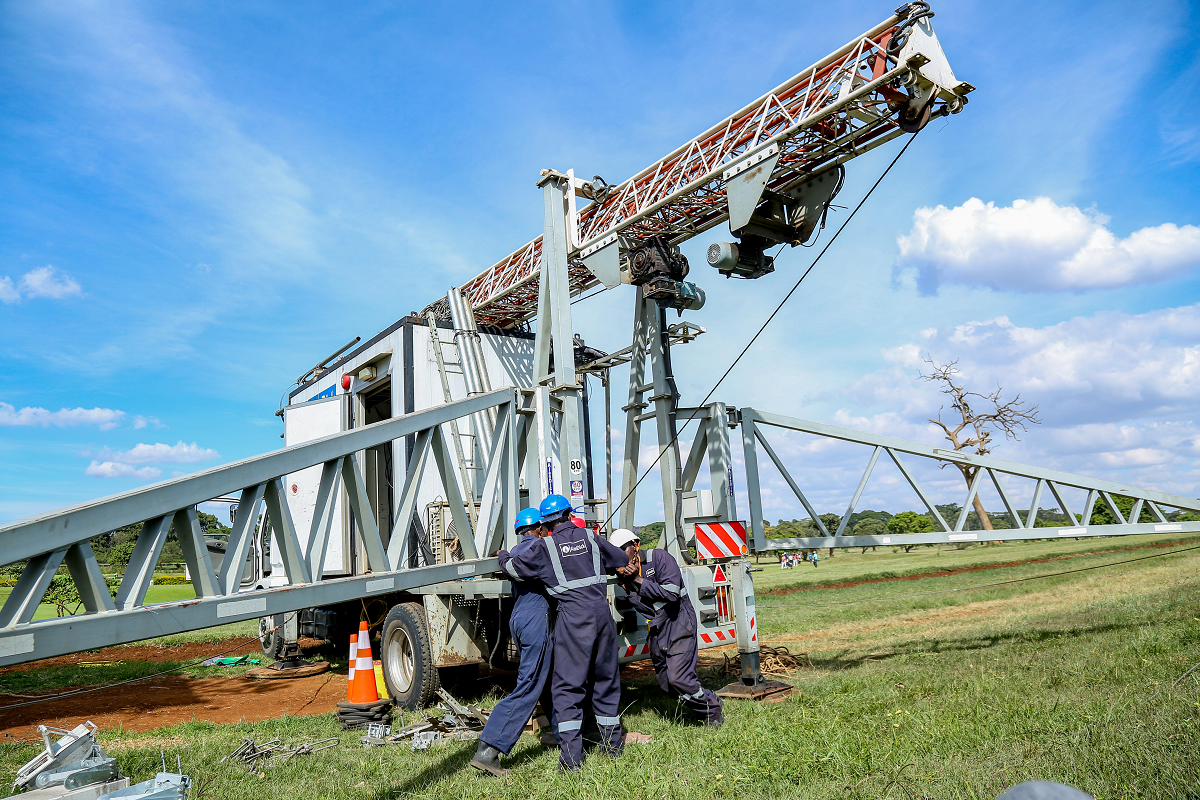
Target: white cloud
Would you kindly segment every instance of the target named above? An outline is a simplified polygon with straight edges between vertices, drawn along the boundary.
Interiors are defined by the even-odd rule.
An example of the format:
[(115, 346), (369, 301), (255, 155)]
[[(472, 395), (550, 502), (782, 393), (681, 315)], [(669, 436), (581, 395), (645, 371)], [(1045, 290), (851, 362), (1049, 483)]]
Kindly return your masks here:
[(18, 302), (23, 298), (43, 298), (58, 299), (81, 294), (81, 286), (77, 281), (55, 269), (53, 266), (48, 265), (27, 272), (17, 284), (8, 276), (0, 278), (0, 302), (11, 304)]
[[(1018, 326), (1005, 317), (922, 332), (912, 341), (883, 352), (892, 366), (867, 375), (846, 387), (842, 400), (848, 404), (831, 416), (833, 424), (936, 445), (944, 443), (941, 432), (928, 422), (946, 402), (935, 386), (919, 379), (918, 370), (928, 371), (921, 357), (928, 354), (941, 363), (957, 358), (963, 383), (973, 390), (986, 392), (1001, 384), (1008, 399), (1019, 392), (1024, 400), (1039, 405), (1044, 424), (1031, 427), (1018, 443), (1000, 439), (993, 455), (1003, 459), (1104, 478), (1191, 497), (1200, 495), (1200, 408), (1200, 304), (1136, 314), (1102, 312), (1039, 328)], [(798, 439), (792, 444), (776, 445), (782, 456), (802, 465), (812, 483), (830, 485), (835, 476), (842, 495), (852, 487), (864, 456), (834, 442)], [(901, 481), (892, 487), (874, 478), (863, 503), (882, 503), (892, 510), (918, 503)], [(962, 483), (954, 472), (931, 470), (925, 479), (940, 487), (937, 501), (961, 501)], [(773, 513), (791, 513), (787, 500)], [(989, 508), (1000, 507), (997, 498), (986, 499)]]
[(55, 299), (61, 299), (68, 296), (81, 294), (81, 288), (79, 283), (49, 265), (32, 270), (24, 275), (21, 282), (23, 293), (28, 297), (45, 297)]
[(916, 270), (918, 288), (924, 293), (935, 293), (941, 283), (978, 285), (1000, 290), (1032, 291), (1080, 291), (1159, 281), (1200, 266), (1200, 227), (1168, 223), (1135, 231), (1125, 238), (1118, 238), (1106, 226), (1110, 219), (1092, 209), (1061, 206), (1045, 196), (1031, 200), (1017, 200), (1009, 207), (1000, 207), (973, 197), (958, 207), (918, 208), (911, 232), (897, 240), (899, 250), (897, 271)]
[(96, 477), (109, 478), (133, 477), (148, 480), (154, 480), (162, 475), (162, 470), (154, 467), (137, 468), (127, 464), (110, 461), (99, 461), (93, 460), (85, 470), (85, 474)]
[(15, 427), (27, 426), (56, 427), (70, 427), (88, 425), (96, 425), (102, 430), (107, 430), (117, 427), (125, 415), (124, 411), (102, 408), (85, 409), (81, 408), (70, 409), (64, 408), (54, 412), (38, 407), (25, 407), (18, 410), (11, 404), (0, 402), (0, 426)]
[(139, 415), (134, 418), (133, 425), (133, 429), (142, 429), (151, 426), (158, 428), (163, 427), (158, 418)]
[(195, 442), (188, 444), (181, 441), (174, 445), (161, 443), (150, 444), (140, 443), (126, 451), (111, 451), (106, 448), (98, 455), (108, 462), (123, 464), (176, 463), (194, 463), (219, 458), (219, 453), (213, 449), (199, 447)]
[[(928, 352), (941, 362), (957, 358), (965, 379), (984, 388), (1000, 384), (1041, 404), (1051, 418), (1073, 424), (1195, 411), (1200, 391), (1200, 304), (1135, 314), (1107, 311), (1041, 328), (1018, 327), (1005, 317), (946, 328), (918, 345), (904, 345), (884, 353), (892, 362), (911, 368), (922, 368), (921, 355)], [(906, 403), (914, 397), (909, 389)]]

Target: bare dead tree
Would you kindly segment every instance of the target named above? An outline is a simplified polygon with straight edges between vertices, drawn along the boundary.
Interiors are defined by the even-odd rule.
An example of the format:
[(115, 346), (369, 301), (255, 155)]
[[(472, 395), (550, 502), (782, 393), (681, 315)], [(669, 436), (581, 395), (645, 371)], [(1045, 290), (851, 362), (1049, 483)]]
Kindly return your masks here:
[[(1029, 424), (1040, 424), (1037, 405), (1030, 406), (1017, 395), (1007, 402), (1002, 399), (1002, 388), (998, 384), (996, 390), (986, 395), (970, 391), (960, 384), (956, 360), (940, 365), (928, 356), (923, 359), (930, 369), (929, 374), (921, 373), (923, 379), (940, 385), (940, 391), (950, 398), (950, 406), (957, 418), (948, 423), (942, 420), (943, 406), (939, 408), (937, 419), (929, 419), (929, 422), (940, 427), (955, 451), (972, 451), (980, 456), (990, 453), (993, 447), (992, 434), (1001, 431), (1007, 440), (1018, 441), (1020, 433), (1027, 432)], [(984, 529), (993, 531), (993, 526), (977, 493), (972, 504)], [(968, 487), (972, 484), (980, 467), (956, 463)], [(985, 407), (982, 412), (972, 405)]]

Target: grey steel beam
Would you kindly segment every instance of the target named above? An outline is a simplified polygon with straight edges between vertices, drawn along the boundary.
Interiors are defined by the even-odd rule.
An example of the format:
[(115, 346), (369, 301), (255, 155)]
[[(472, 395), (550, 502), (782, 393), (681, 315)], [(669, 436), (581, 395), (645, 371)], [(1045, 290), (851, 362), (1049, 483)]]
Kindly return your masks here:
[[(747, 415), (743, 413), (741, 419), (742, 441), (747, 483), (747, 497), (750, 515), (751, 533), (755, 552), (767, 549), (763, 520), (760, 486), (760, 475), (758, 465), (757, 443), (760, 439), (753, 414)], [(761, 440), (766, 447), (765, 439)], [(814, 520), (819, 518), (814, 514)]]
[[(1036, 523), (1036, 516), (1040, 507), (1042, 495), (1047, 482), (1043, 479), (1038, 479), (1031, 501), (1024, 527), (1031, 528), (1035, 527)], [(1162, 521), (1166, 522), (1165, 517)]]
[(306, 548), (306, 557), (308, 561), (310, 574), (315, 581), (321, 579), (336, 507), (342, 463), (341, 457), (322, 464), (322, 472), (314, 507), (314, 512)]
[(807, 498), (775, 452), (772, 447), (759, 430), (754, 430), (754, 435), (766, 451), (768, 455), (796, 496), (801, 502), (823, 534), (829, 536), (829, 531)]
[(68, 549), (64, 561), (75, 584), (86, 612), (91, 613), (115, 610), (116, 606), (89, 542), (80, 542)]
[(984, 470), (981, 468), (976, 471), (969, 487), (966, 499), (961, 508), (954, 530), (957, 532), (963, 531), (983, 477)]
[(412, 519), (416, 509), (418, 494), (430, 450), (432, 430), (427, 429), (418, 433), (415, 440), (404, 483), (397, 499), (398, 512), (394, 521), (388, 545), (388, 561), (400, 568), (407, 566), (409, 553), (407, 549)]
[(378, 526), (367, 492), (366, 484), (355, 452), (344, 456), (342, 468), (342, 481), (346, 491), (346, 497), (360, 537), (363, 543), (369, 569), (376, 572), (385, 572), (391, 569), (383, 545)]
[[(30, 558), (0, 611), (0, 628), (9, 628), (29, 622), (35, 613), (67, 551), (60, 549)], [(0, 654), (4, 647), (0, 644)]]
[(1067, 502), (1064, 495), (1060, 490), (1056, 482), (1052, 481), (1047, 481), (1051, 491), (1067, 519), (1073, 524), (1077, 523), (1082, 519), (1074, 514)]
[(138, 535), (116, 597), (116, 606), (122, 611), (142, 604), (146, 592), (152, 582), (152, 576), (168, 534), (173, 514), (162, 516), (146, 521)]
[(124, 611), (65, 617), (29, 623), (16, 629), (0, 630), (0, 666), (166, 635), (195, 630), (313, 607), (330, 605), (376, 595), (403, 591), (428, 584), (497, 572), (498, 563), (494, 558), (477, 561), (327, 580), (314, 584), (267, 589), (226, 597), (194, 599), (139, 607)]
[(843, 536), (846, 527), (877, 463), (882, 447), (877, 445), (873, 451), (866, 468), (854, 493), (845, 513), (839, 522), (835, 537)]
[(478, 557), (475, 545), (474, 533), (466, 514), (464, 501), (458, 485), (445, 437), (440, 427), (435, 427), (432, 432), (430, 451), (441, 478), (452, 519), (454, 523), (458, 541), (466, 560), (474, 559)]
[(989, 468), (988, 474), (1000, 497), (1012, 521), (1015, 528), (1019, 528), (1023, 527), (1023, 523), (1006, 490), (995, 471)]
[(940, 512), (912, 474), (896, 452), (889, 448), (884, 448), (903, 476), (927, 508), (931, 516), (940, 527), (942, 531), (949, 531), (950, 527), (942, 516)]
[(490, 408), (503, 402), (515, 401), (517, 389), (508, 388), (406, 415), (158, 484), (10, 523), (0, 527), (0, 552), (5, 563), (24, 560), (49, 551), (65, 548), (105, 532), (158, 517), (172, 515), (176, 511), (340, 457), (402, 437), (436, 425)]
[[(1102, 491), (1100, 495), (1111, 514), (1117, 522), (1122, 524), (1127, 522), (1110, 494)], [(1091, 520), (1084, 520), (1085, 523)], [(1127, 520), (1131, 522), (1136, 520)]]
[[(264, 500), (267, 510), (267, 516), (284, 569), (290, 584), (309, 583), (311, 579), (308, 563), (298, 538), (281, 478), (276, 478), (265, 485)], [(379, 561), (386, 566), (386, 560), (380, 557)], [(378, 546), (379, 555), (382, 555), (382, 547)], [(368, 554), (372, 550), (368, 547)]]
[(1099, 491), (1151, 501), (1167, 506), (1200, 512), (1200, 500), (1098, 479), (997, 459), (992, 457), (968, 454), (899, 439), (798, 419), (745, 407), (741, 412), (744, 421), (749, 418), (763, 424), (810, 433), (860, 444), (880, 446), (909, 454), (933, 458), (944, 462), (989, 468), (1008, 474), (1036, 479), (1040, 478), (1066, 486)]
[(1079, 521), (1081, 525), (1088, 525), (1092, 518), (1098, 493), (1096, 487), (1089, 490), (1083, 514)]
[(476, 552), (486, 554), (500, 545), (495, 539), (502, 539), (507, 523), (507, 510), (510, 503), (505, 482), (512, 464), (508, 461), (512, 442), (512, 415), (507, 408), (494, 420), (491, 442), (488, 453), (486, 473), (484, 477), (480, 508), (476, 521)]
[(193, 586), (198, 597), (212, 597), (220, 594), (219, 587), (207, 549), (196, 508), (191, 507), (175, 512), (172, 525), (178, 538)]
[(236, 594), (240, 585), (247, 558), (256, 535), (260, 508), (265, 488), (263, 483), (242, 489), (218, 577), (218, 582), (221, 594), (226, 595)]

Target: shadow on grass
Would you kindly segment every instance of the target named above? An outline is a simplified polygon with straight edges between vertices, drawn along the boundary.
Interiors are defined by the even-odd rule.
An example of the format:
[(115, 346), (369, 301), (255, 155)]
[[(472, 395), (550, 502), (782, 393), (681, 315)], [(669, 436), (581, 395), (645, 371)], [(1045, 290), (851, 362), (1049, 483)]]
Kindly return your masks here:
[(1133, 620), (1126, 622), (1055, 629), (1043, 628), (989, 636), (974, 636), (957, 639), (925, 638), (905, 643), (885, 652), (873, 652), (858, 656), (850, 656), (847, 649), (825, 656), (809, 654), (813, 669), (831, 671), (848, 670), (860, 667), (871, 662), (879, 662), (903, 656), (982, 651), (1003, 645), (1021, 643), (1037, 643), (1103, 633), (1136, 630), (1144, 627), (1144, 621)]
[(464, 769), (472, 769), (469, 765), (475, 749), (473, 745), (468, 748), (457, 749), (403, 782), (376, 794), (373, 800), (400, 800), (419, 790), (424, 789), (438, 781), (447, 778)]

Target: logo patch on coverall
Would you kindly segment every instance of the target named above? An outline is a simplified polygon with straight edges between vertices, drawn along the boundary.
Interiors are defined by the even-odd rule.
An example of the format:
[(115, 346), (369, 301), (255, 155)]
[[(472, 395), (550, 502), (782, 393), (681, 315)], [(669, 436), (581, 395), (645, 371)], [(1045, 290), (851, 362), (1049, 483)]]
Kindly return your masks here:
[(579, 541), (581, 542), (562, 544), (560, 547), (561, 552), (564, 557), (579, 555), (587, 552), (587, 545), (586, 541)]

